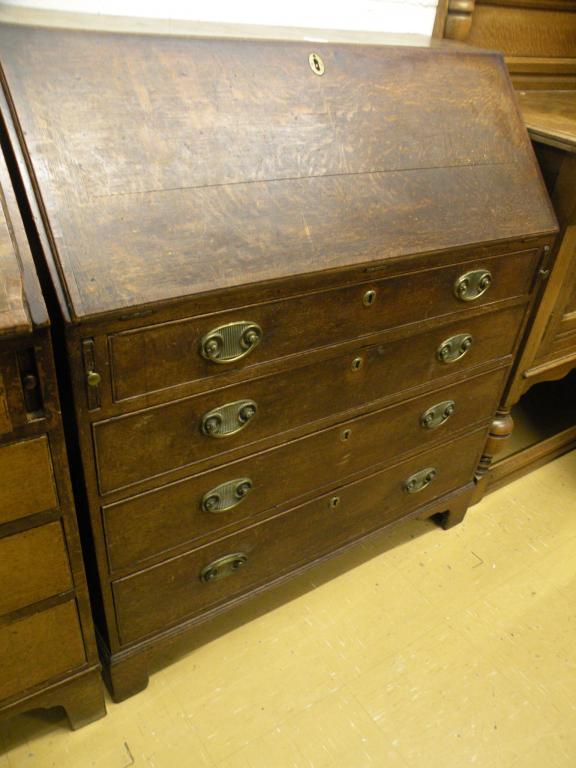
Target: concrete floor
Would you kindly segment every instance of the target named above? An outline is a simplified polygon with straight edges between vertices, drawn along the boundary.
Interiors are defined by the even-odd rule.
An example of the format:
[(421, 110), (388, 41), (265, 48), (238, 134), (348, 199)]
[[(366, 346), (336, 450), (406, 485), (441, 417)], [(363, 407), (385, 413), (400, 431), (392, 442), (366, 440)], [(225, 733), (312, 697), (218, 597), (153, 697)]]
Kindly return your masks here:
[(26, 714), (0, 724), (0, 768), (127, 768), (132, 765), (153, 768), (445, 768), (574, 768), (576, 764), (576, 455), (575, 451), (489, 496), (471, 511), (462, 525), (446, 533), (427, 522), (411, 522), (220, 619), (212, 630), (202, 629), (201, 646), (193, 651), (189, 640), (171, 649), (159, 663), (146, 691), (119, 705), (110, 704), (108, 717), (77, 732), (70, 732), (60, 712)]

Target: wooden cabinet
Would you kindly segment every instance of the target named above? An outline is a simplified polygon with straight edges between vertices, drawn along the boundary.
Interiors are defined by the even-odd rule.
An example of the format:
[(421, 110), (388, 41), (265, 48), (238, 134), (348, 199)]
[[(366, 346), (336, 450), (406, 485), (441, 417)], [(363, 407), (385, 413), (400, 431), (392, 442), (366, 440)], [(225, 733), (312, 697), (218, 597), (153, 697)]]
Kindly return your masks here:
[(380, 530), (410, 516), (437, 517), (448, 527), (459, 521), (482, 487), (484, 445), (545, 267), (557, 226), (504, 68), (498, 55), (441, 47), (339, 45), (106, 34), (11, 27), (0, 30), (7, 95), (3, 113), (26, 208), (62, 319), (58, 335), (68, 367), (87, 501), (80, 514), (89, 525), (99, 573), (92, 575), (99, 632), (105, 640), (106, 673), (116, 700), (146, 686), (148, 658), (177, 635)]
[(63, 706), (74, 729), (105, 714), (98, 659), (66, 457), (47, 313), (5, 161), (0, 157), (0, 192), (2, 216), (0, 222), (0, 663), (0, 716), (35, 708)]

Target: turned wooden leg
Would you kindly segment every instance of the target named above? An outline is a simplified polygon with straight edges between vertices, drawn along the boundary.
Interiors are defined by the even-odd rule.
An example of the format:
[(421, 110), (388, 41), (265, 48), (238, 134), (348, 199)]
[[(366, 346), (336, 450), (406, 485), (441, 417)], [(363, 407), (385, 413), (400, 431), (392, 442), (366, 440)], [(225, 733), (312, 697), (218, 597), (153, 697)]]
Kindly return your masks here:
[(130, 656), (117, 659), (113, 657), (103, 667), (104, 676), (107, 686), (114, 701), (118, 703), (142, 691), (147, 687), (149, 679), (147, 654), (142, 652)]
[(63, 707), (66, 713), (72, 729), (75, 730), (97, 720), (106, 715), (106, 711), (102, 681), (98, 671), (94, 671), (71, 682), (63, 689), (61, 699)]
[(512, 434), (514, 423), (509, 410), (498, 410), (492, 423), (486, 444), (475, 474), (476, 491), (473, 499), (471, 503), (475, 504), (480, 501), (485, 494), (488, 482), (490, 468), (494, 459), (501, 451)]

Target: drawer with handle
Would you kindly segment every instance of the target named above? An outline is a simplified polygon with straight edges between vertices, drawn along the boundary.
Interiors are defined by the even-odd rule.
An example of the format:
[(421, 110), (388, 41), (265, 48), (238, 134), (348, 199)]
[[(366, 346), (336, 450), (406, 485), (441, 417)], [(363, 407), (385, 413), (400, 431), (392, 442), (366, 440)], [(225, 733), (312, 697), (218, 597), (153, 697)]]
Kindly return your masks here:
[(100, 488), (103, 494), (212, 457), (222, 462), (229, 451), (364, 405), (401, 391), (408, 393), (411, 388), (510, 354), (514, 347), (524, 307), (519, 306), (450, 324), (422, 334), (376, 346), (360, 348), (355, 352), (338, 355), (317, 365), (312, 364), (286, 372), (260, 378), (208, 393), (97, 422), (92, 426)]
[(209, 377), (215, 377), (224, 372), (273, 360), (290, 355), (353, 339), (390, 328), (459, 312), (481, 304), (529, 294), (539, 257), (537, 248), (524, 251), (397, 276), (218, 313), (129, 330), (110, 335), (109, 342), (114, 398), (118, 401)]
[(105, 506), (102, 511), (111, 571), (129, 567), (188, 542), (221, 534), (228, 528), (242, 524), (276, 506), (323, 487), (340, 483), (346, 477), (375, 465), (393, 461), (403, 454), (421, 450), (430, 445), (446, 440), (453, 433), (470, 425), (486, 422), (494, 413), (507, 369), (500, 369), (373, 413), (343, 422), (335, 426), (163, 487)]
[(113, 588), (121, 641), (129, 643), (173, 625), (273, 580), (407, 514), (430, 501), (471, 481), (487, 433), (484, 427), (448, 445), (441, 446), (382, 471), (336, 489), (289, 511), (225, 537), (193, 551), (113, 582)]

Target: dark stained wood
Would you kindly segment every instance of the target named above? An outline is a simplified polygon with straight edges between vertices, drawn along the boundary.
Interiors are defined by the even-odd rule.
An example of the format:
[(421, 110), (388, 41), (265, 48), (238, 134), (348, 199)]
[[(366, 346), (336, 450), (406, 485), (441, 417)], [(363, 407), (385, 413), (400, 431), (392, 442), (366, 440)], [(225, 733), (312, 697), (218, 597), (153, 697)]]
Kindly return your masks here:
[[(454, 444), (413, 459), (349, 485), (340, 487), (302, 506), (201, 548), (146, 571), (129, 576), (114, 584), (121, 636), (124, 642), (131, 642), (268, 581), (345, 543), (383, 526), (436, 496), (453, 490), (468, 478), (478, 459), (478, 435), (474, 432)], [(202, 568), (222, 556), (234, 552), (244, 553), (248, 558), (247, 564), (236, 573), (217, 581), (202, 584), (199, 577)], [(437, 477), (429, 487), (416, 494), (405, 493), (403, 483), (415, 472), (429, 466), (437, 468)]]
[[(548, 281), (541, 293), (539, 307), (533, 315), (502, 406), (507, 412), (534, 383), (562, 378), (576, 365), (576, 4), (567, 0), (465, 0), (465, 21), (458, 0), (452, 0), (446, 8), (439, 4), (435, 27), (446, 36), (477, 46), (502, 49), (516, 89), (523, 117), (535, 147), (539, 162), (561, 226), (560, 238), (543, 272)], [(510, 465), (511, 470), (498, 470), (494, 476), (499, 485), (533, 465), (541, 464), (545, 454), (554, 459), (558, 454), (555, 441), (547, 440), (541, 449), (532, 449), (524, 456), (515, 457), (513, 465), (507, 461), (500, 463)]]
[[(403, 388), (406, 394), (420, 383), (438, 380), (462, 368), (470, 370), (484, 362), (501, 360), (513, 352), (518, 333), (518, 324), (524, 313), (523, 306), (497, 312), (489, 323), (483, 316), (462, 323), (458, 322), (410, 339), (408, 355), (406, 341), (359, 348), (354, 352), (325, 361), (319, 369), (315, 365), (293, 370), (289, 374), (256, 379), (195, 397), (94, 424), (93, 432), (101, 493), (106, 493), (196, 462), (207, 457), (214, 457), (219, 461), (226, 460), (226, 453), (241, 446), (257, 449), (257, 441), (274, 434), (281, 434), (308, 423), (311, 430), (315, 421), (333, 414), (344, 414), (367, 403), (373, 403)], [(257, 404), (258, 414), (243, 430), (229, 437), (211, 438), (201, 432), (201, 421), (204, 414), (227, 403), (250, 399)], [(462, 359), (452, 363), (439, 362), (437, 351), (445, 339), (464, 332), (473, 337), (472, 347)], [(358, 359), (361, 367), (354, 369), (354, 361)]]
[[(197, 539), (215, 536), (302, 495), (308, 494), (325, 486), (334, 485), (372, 465), (381, 465), (407, 453), (415, 452), (447, 439), (461, 430), (489, 420), (496, 408), (495, 393), (503, 381), (505, 371), (499, 370), (425, 395), (397, 406), (356, 418), (266, 451), (169, 485), (104, 507), (103, 511), (110, 564), (114, 571)], [(211, 514), (202, 509), (202, 499), (207, 492), (225, 482), (246, 476), (253, 482), (253, 489), (241, 504), (227, 512)], [(455, 411), (446, 423), (434, 429), (422, 428), (421, 417), (432, 405), (449, 400), (455, 402)], [(321, 462), (312, 461), (321, 456)]]
[[(342, 340), (352, 339), (387, 329), (436, 317), (452, 316), (470, 309), (470, 304), (457, 299), (453, 289), (457, 279), (471, 269), (485, 268), (491, 271), (493, 283), (489, 290), (474, 303), (473, 307), (529, 294), (532, 287), (534, 270), (540, 257), (538, 248), (513, 254), (456, 264), (448, 267), (359, 284), (321, 293), (314, 293), (283, 301), (277, 301), (118, 333), (109, 337), (113, 393), (115, 399), (120, 400), (207, 377), (213, 378), (212, 386), (218, 386), (218, 376), (246, 367), (255, 368), (259, 363), (333, 344), (335, 338)], [(224, 324), (246, 319), (259, 324), (263, 331), (263, 338), (254, 351), (236, 363), (223, 365), (206, 360), (200, 353), (200, 340), (211, 330)], [(368, 291), (375, 291), (374, 303), (367, 307), (363, 306), (363, 296)], [(307, 317), (307, 332), (302, 336), (301, 317)], [(414, 297), (425, 297), (425, 305)], [(155, 364), (162, 358), (162, 366)]]
[(22, 292), (20, 305), (27, 318), (23, 324), (19, 313), (3, 314), (0, 344), (0, 581), (2, 585), (0, 611), (0, 717), (43, 706), (65, 705), (73, 728), (105, 714), (92, 621), (68, 470), (47, 313), (24, 227), (4, 159), (0, 156), (0, 202), (14, 257), (12, 264), (16, 270), (7, 278), (0, 265), (0, 284)]
[[(55, 253), (73, 315), (77, 318), (298, 273), (334, 269), (485, 240), (511, 238), (550, 231), (555, 226), (511, 100), (499, 97), (510, 88), (497, 56), (425, 49), (345, 45), (321, 46), (327, 72), (318, 78), (307, 63), (311, 44), (117, 35), (5, 26), (0, 30), (2, 64), (50, 225)], [(444, 119), (453, 104), (458, 103), (458, 120)]]
[[(149, 657), (175, 636), (402, 518), (436, 516), (446, 528), (460, 521), (476, 492), (475, 475), (501, 391), (540, 285), (538, 278), (557, 226), (500, 56), (448, 45), (395, 47), (204, 39), (2, 27), (0, 31), (4, 80), (0, 105), (8, 147), (54, 312), (61, 310), (55, 336), (70, 369), (71, 455), (80, 458), (78, 496), (86, 499), (86, 548), (93, 548), (96, 563), (91, 575), (107, 680), (117, 701), (146, 685)], [(243, 320), (261, 324), (262, 343), (240, 362), (219, 366), (200, 357), (200, 338), (221, 323)], [(199, 424), (205, 411), (245, 397), (257, 401), (255, 420), (231, 439), (203, 437)], [(230, 515), (204, 517), (199, 510), (201, 496), (233, 471), (254, 479), (254, 492)], [(225, 582), (199, 585), (198, 570), (225, 545), (250, 547), (254, 564)], [(465, 304), (454, 296), (454, 283), (465, 271), (490, 268), (493, 281), (485, 295)], [(419, 426), (423, 410), (452, 394), (457, 404), (453, 417), (434, 434)], [(439, 345), (458, 332), (473, 334), (472, 348), (453, 365), (437, 360)], [(417, 495), (403, 492), (402, 480), (429, 465), (440, 468), (434, 483)], [(307, 63), (313, 49), (323, 57), (326, 72), (319, 78)], [(374, 304), (365, 307), (365, 291), (376, 290)]]

